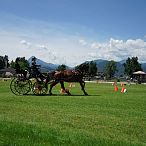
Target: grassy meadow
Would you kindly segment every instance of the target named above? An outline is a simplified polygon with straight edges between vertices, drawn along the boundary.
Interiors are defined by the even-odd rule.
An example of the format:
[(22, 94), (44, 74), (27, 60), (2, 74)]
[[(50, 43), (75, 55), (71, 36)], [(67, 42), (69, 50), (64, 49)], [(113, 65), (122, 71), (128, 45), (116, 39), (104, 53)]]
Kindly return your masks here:
[[(55, 95), (51, 96), (48, 95), (44, 96), (36, 96), (32, 94), (21, 96), (17, 96), (12, 93), (11, 92), (9, 87), (10, 81), (0, 81), (0, 146), (146, 146), (146, 85), (126, 85), (127, 91), (126, 93), (120, 93), (121, 88), (119, 83), (119, 91), (114, 93), (114, 88), (111, 84), (91, 83), (86, 83), (86, 90), (90, 96), (84, 96), (78, 84), (76, 82), (75, 86), (70, 89), (72, 96), (65, 95), (59, 93), (60, 85), (58, 85), (52, 90)], [(69, 84), (67, 82), (66, 87), (68, 88)]]

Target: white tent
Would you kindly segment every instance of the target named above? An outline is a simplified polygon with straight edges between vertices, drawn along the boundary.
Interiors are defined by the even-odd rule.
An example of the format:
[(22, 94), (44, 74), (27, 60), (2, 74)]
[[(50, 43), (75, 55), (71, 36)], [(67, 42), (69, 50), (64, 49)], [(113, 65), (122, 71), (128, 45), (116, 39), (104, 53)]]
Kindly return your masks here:
[(140, 83), (146, 82), (146, 73), (142, 71), (138, 71), (133, 73), (133, 78), (135, 78), (139, 84)]

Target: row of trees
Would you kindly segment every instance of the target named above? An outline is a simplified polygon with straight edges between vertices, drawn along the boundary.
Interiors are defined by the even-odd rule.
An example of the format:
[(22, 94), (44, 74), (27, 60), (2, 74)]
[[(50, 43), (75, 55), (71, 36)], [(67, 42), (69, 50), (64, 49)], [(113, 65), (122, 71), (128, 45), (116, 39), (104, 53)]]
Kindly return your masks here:
[[(128, 57), (125, 63), (123, 64), (125, 69), (125, 73), (127, 76), (131, 76), (133, 72), (140, 70), (142, 70), (141, 64), (138, 61), (138, 57), (134, 57), (130, 58)], [(105, 67), (104, 72), (105, 77), (108, 79), (113, 78), (117, 70), (117, 63), (115, 61), (111, 60), (110, 62), (109, 60)], [(8, 61), (8, 56), (0, 56), (0, 69), (2, 69), (6, 67), (11, 66), (9, 67), (14, 68), (15, 64), (15, 61), (12, 60), (9, 64)], [(90, 62), (89, 63), (88, 70), (87, 74), (92, 77), (96, 75), (98, 70), (96, 63), (97, 62), (92, 61)], [(27, 69), (29, 66), (29, 62), (24, 58), (26, 57), (21, 57), (20, 60), (20, 67), (23, 69)], [(68, 67), (66, 65), (62, 64), (63, 65), (59, 65), (57, 70), (64, 70)], [(7, 66), (6, 65), (7, 63)]]
[[(123, 65), (125, 70), (124, 71), (125, 75), (129, 76), (129, 77), (134, 73), (132, 72), (138, 71), (142, 71), (142, 69), (141, 65), (138, 61), (138, 57), (131, 57), (133, 58), (128, 57), (126, 61)], [(113, 61), (109, 61), (106, 65), (105, 70), (105, 75), (108, 79), (109, 78), (113, 77), (115, 73), (117, 70), (116, 62), (112, 60)]]
[[(0, 69), (3, 69), (9, 67), (14, 68), (15, 66), (15, 61), (12, 60), (9, 64), (8, 56), (4, 55), (6, 56), (0, 56)], [(20, 57), (20, 61), (19, 62), (21, 69), (25, 69), (23, 70), (28, 69), (29, 65), (29, 62), (24, 58), (26, 57)]]

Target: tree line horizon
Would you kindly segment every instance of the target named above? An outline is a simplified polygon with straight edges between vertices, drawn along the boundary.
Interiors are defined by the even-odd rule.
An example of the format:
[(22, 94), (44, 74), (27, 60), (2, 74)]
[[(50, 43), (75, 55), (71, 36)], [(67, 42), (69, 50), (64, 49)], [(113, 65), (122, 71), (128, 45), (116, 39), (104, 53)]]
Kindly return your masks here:
[[(124, 75), (126, 75), (130, 77), (132, 76), (133, 72), (139, 71), (143, 71), (142, 67), (138, 60), (138, 59), (137, 55), (136, 57), (130, 57), (132, 58), (128, 57), (125, 62), (124, 64), (123, 62), (124, 70)], [(117, 68), (117, 62), (113, 60), (109, 60), (111, 61), (107, 61), (106, 65), (105, 65), (103, 73), (106, 78), (109, 79), (113, 77), (114, 77), (115, 73), (118, 71)], [(4, 56), (0, 56), (0, 69), (9, 68), (7, 67), (14, 68), (15, 68), (15, 61), (12, 60), (9, 64), (8, 56), (6, 55)], [(95, 61), (88, 61), (88, 72), (86, 74), (89, 76), (96, 76), (98, 71), (98, 67)], [(25, 70), (27, 70), (30, 66), (29, 62), (24, 58), (26, 57), (19, 57), (20, 59), (20, 67)], [(57, 71), (61, 71), (67, 69), (67, 66), (64, 64), (60, 64), (62, 65), (58, 65)], [(77, 69), (79, 65), (77, 65), (76, 67), (75, 65), (75, 69)]]

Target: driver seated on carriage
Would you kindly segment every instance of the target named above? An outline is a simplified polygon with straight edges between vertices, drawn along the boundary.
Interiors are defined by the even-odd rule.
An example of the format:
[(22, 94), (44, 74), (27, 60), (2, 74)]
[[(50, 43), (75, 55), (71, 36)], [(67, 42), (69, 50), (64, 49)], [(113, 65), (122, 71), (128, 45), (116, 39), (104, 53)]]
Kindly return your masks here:
[(33, 57), (31, 61), (31, 64), (32, 76), (33, 77), (37, 79), (39, 78), (42, 82), (45, 78), (41, 72), (39, 70), (40, 65), (37, 65), (36, 62), (36, 57)]
[(23, 75), (24, 79), (26, 79), (27, 73), (28, 72), (22, 69), (21, 68), (19, 64), (20, 58), (18, 56), (15, 61), (15, 68), (14, 66), (16, 73), (16, 74), (20, 74)]

